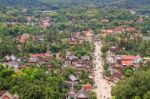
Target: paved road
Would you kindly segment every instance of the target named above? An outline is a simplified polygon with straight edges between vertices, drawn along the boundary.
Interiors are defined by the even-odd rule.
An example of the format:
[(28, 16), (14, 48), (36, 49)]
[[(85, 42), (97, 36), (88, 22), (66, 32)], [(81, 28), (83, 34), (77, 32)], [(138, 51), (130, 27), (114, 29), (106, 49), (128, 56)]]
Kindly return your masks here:
[(101, 54), (101, 42), (98, 43), (97, 41), (95, 44), (95, 50), (94, 54), (95, 60), (94, 60), (96, 64), (94, 71), (95, 73), (95, 83), (97, 87), (94, 91), (96, 92), (97, 96), (98, 99), (111, 99), (111, 83), (104, 79), (103, 78), (102, 74), (103, 70), (103, 64), (102, 66), (103, 63), (101, 59), (102, 59), (101, 56), (102, 52)]

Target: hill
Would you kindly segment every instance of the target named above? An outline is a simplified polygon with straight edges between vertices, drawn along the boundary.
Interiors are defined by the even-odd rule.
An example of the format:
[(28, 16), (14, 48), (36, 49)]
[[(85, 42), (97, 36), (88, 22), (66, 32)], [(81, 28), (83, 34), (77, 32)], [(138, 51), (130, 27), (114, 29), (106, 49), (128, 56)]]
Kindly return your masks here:
[(58, 9), (63, 7), (80, 6), (86, 6), (103, 7), (118, 7), (130, 9), (137, 9), (145, 13), (150, 13), (150, 0), (0, 0), (0, 4), (2, 4), (8, 7), (8, 6), (15, 7), (17, 6), (21, 8), (24, 7), (30, 9), (46, 10), (53, 9), (51, 10), (55, 9)]

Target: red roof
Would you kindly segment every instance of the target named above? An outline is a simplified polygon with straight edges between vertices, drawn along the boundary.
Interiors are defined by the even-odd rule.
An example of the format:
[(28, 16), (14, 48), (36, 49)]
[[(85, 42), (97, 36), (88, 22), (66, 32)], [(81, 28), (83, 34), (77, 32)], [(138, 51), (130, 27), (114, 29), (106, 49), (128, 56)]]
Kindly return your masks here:
[(138, 55), (137, 56), (131, 55), (123, 55), (122, 58), (122, 60), (132, 60), (137, 59), (142, 57)]
[(133, 62), (130, 60), (122, 60), (121, 63), (123, 65), (129, 66), (133, 65)]
[(38, 53), (37, 54), (33, 54), (30, 56), (35, 58), (38, 57), (47, 57), (51, 55), (48, 53)]
[(116, 28), (113, 30), (116, 32), (124, 32), (126, 30), (124, 28), (120, 27)]
[(24, 34), (22, 35), (17, 37), (16, 40), (22, 43), (26, 42), (29, 38), (31, 36), (28, 34)]
[(89, 29), (90, 30), (84, 31), (83, 32), (86, 37), (94, 36), (93, 35), (93, 31)]
[(114, 71), (113, 75), (110, 77), (121, 79), (122, 75), (123, 76), (122, 72), (118, 71)]
[(91, 84), (86, 84), (82, 86), (83, 90), (89, 91), (87, 90), (92, 90), (93, 88)]
[(105, 29), (107, 30), (103, 29), (101, 31), (102, 33), (111, 34), (114, 32), (112, 29)]
[(141, 22), (145, 21), (144, 20), (144, 18), (140, 18), (136, 21)]
[(129, 27), (125, 29), (130, 32), (135, 31), (137, 30), (133, 27)]
[(76, 32), (75, 35), (77, 36), (81, 36), (81, 32)]

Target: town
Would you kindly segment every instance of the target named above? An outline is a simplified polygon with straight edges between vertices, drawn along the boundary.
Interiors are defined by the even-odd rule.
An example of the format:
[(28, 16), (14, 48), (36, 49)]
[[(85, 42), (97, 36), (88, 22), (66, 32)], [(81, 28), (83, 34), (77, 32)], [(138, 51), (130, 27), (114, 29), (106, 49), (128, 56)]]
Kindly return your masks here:
[(62, 6), (62, 9), (55, 5), (52, 6), (51, 10), (47, 10), (37, 11), (41, 8), (35, 6), (35, 8), (28, 9), (24, 7), (18, 8), (10, 5), (0, 7), (0, 99), (149, 99), (149, 87), (148, 83), (150, 80), (149, 74), (150, 58), (150, 27), (150, 20), (149, 15), (140, 15), (140, 13), (134, 9), (123, 9), (125, 8), (118, 9), (114, 7), (113, 9), (107, 7), (99, 9), (96, 7), (89, 6), (85, 7), (68, 7)]

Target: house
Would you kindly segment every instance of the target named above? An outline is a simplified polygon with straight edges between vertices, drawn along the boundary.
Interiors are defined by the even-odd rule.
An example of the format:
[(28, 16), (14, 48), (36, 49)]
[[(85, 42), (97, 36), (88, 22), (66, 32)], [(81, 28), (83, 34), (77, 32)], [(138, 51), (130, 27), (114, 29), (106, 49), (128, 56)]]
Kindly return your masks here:
[(93, 86), (90, 84), (84, 84), (82, 87), (83, 90), (89, 91), (93, 89)]
[(74, 75), (75, 74), (72, 74), (68, 76), (69, 81), (74, 82), (78, 80)]
[(0, 91), (0, 99), (19, 99), (19, 96), (16, 94), (13, 95), (11, 94), (7, 91)]
[(81, 38), (81, 32), (76, 32), (75, 35), (76, 38), (79, 39)]
[(90, 60), (90, 56), (81, 56), (81, 60), (85, 61), (89, 61)]
[(71, 39), (70, 37), (68, 41), (70, 45), (75, 45), (77, 43), (77, 39), (75, 37), (71, 37)]
[(140, 17), (142, 18), (137, 19), (137, 22), (144, 22), (144, 18)]
[(76, 94), (76, 98), (74, 99), (90, 99), (90, 97), (87, 91), (83, 90), (79, 90)]
[(45, 53), (41, 53), (31, 54), (32, 59), (33, 58), (42, 57), (50, 57), (50, 52), (48, 51)]
[(106, 61), (107, 59), (107, 63), (112, 64), (118, 63), (117, 62), (117, 60), (115, 56), (111, 56), (107, 57)]
[(72, 87), (68, 92), (66, 96), (66, 99), (77, 99), (75, 98), (76, 94), (75, 90), (73, 88)]
[(113, 67), (117, 67), (118, 69), (119, 66), (118, 65), (122, 66), (120, 67), (128, 66), (134, 66), (135, 67), (139, 65), (142, 61), (142, 57), (138, 55), (116, 55), (110, 50), (108, 50), (106, 54), (106, 62), (112, 66)]
[(139, 65), (142, 61), (142, 57), (138, 55), (114, 55), (107, 57), (107, 63), (112, 64), (114, 68), (115, 67), (118, 67), (118, 63), (121, 67), (129, 66), (131, 66), (135, 67)]
[(49, 69), (53, 67), (51, 64), (48, 64), (48, 67)]
[(115, 64), (117, 61), (117, 59), (115, 59), (119, 56), (117, 56), (110, 50), (108, 50), (106, 54), (106, 62), (109, 64)]
[(115, 70), (111, 76), (110, 75), (110, 79), (114, 82), (118, 82), (123, 76), (122, 72), (118, 70)]
[(100, 23), (101, 22), (104, 23), (108, 23), (110, 21), (107, 19), (101, 19)]
[(89, 29), (90, 30), (83, 31), (83, 34), (86, 40), (91, 41), (92, 41), (94, 36), (93, 31)]
[(90, 62), (90, 56), (81, 56), (81, 59), (80, 60), (82, 64), (89, 64)]
[(121, 33), (125, 32), (125, 28), (121, 27), (118, 27), (114, 29), (114, 33)]
[(130, 14), (135, 15), (136, 13), (137, 12), (132, 9), (130, 9), (128, 10)]
[(71, 66), (71, 61), (65, 61), (64, 63), (64, 67)]
[(66, 96), (66, 99), (90, 99), (90, 97), (87, 91), (83, 90), (79, 90), (77, 93), (72, 87), (68, 92)]
[(114, 53), (115, 52), (119, 50), (119, 48), (115, 46), (111, 46), (110, 51)]
[(84, 67), (84, 64), (81, 62), (83, 61), (77, 60), (72, 62), (72, 66), (74, 66), (78, 68), (80, 68)]
[(115, 55), (111, 50), (109, 50), (106, 52), (106, 56), (109, 57)]
[(130, 27), (126, 28), (126, 31), (129, 32), (135, 32), (136, 30), (136, 28), (134, 27)]
[(4, 61), (3, 64), (10, 67), (14, 68), (15, 72), (17, 69), (18, 71), (19, 63), (22, 61), (19, 59), (14, 55), (9, 55), (11, 56), (8, 55), (4, 57), (3, 60)]
[(18, 60), (16, 56), (14, 55), (9, 55), (11, 56), (7, 55), (3, 58), (4, 63), (5, 62), (14, 61)]
[(110, 29), (103, 29), (102, 28), (101, 33), (107, 35), (112, 35), (114, 32), (114, 30)]
[(25, 43), (28, 39), (29, 41), (30, 35), (26, 33), (27, 34), (20, 35), (22, 36), (17, 36), (16, 41), (20, 43)]
[(72, 55), (72, 52), (70, 51), (66, 51), (65, 57), (66, 56), (67, 57)]
[(39, 58), (35, 57), (32, 57), (28, 59), (28, 62), (31, 63), (38, 63), (39, 62)]
[(39, 61), (45, 63), (49, 62), (50, 61), (50, 57), (38, 57)]
[(27, 16), (26, 20), (29, 22), (31, 22), (33, 18), (32, 16)]
[(78, 57), (73, 55), (69, 55), (71, 56), (66, 56), (66, 60), (73, 62), (74, 61), (78, 61)]
[(90, 30), (83, 31), (84, 36), (87, 37), (92, 37), (93, 35), (93, 31), (89, 29)]
[(122, 66), (133, 66), (142, 62), (142, 57), (138, 55), (137, 56), (131, 55), (122, 55), (120, 60), (118, 61), (120, 62)]
[(50, 26), (49, 19), (44, 19), (46, 20), (42, 20), (40, 24), (42, 25), (39, 25), (43, 28), (46, 28)]

